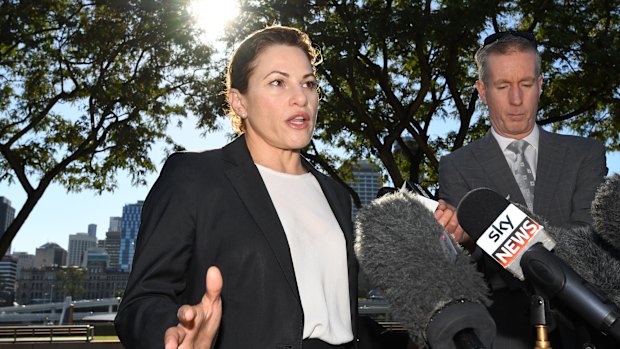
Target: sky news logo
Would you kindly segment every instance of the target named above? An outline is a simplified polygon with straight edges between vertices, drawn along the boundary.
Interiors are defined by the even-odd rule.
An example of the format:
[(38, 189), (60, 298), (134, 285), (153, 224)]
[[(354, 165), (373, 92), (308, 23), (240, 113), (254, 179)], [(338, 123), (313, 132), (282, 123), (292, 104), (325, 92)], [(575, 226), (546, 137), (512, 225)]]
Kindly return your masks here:
[(477, 243), (486, 253), (490, 255), (505, 268), (522, 252), (525, 251), (528, 244), (538, 232), (542, 230), (541, 226), (514, 205), (509, 205), (506, 209), (491, 225), (480, 238)]

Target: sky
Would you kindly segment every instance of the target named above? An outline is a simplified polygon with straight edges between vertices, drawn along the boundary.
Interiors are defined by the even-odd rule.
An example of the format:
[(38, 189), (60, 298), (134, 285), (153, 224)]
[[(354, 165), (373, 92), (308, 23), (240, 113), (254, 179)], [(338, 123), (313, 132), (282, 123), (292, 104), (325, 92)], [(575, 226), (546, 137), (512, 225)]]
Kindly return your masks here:
[[(11, 247), (12, 252), (27, 252), (34, 255), (37, 247), (49, 242), (53, 242), (67, 249), (69, 235), (81, 232), (86, 234), (89, 224), (97, 224), (97, 239), (104, 239), (109, 227), (109, 219), (113, 216), (122, 216), (123, 205), (135, 203), (146, 198), (148, 191), (156, 179), (163, 164), (164, 155), (162, 147), (155, 147), (152, 152), (152, 156), (157, 166), (157, 171), (149, 175), (147, 181), (147, 186), (133, 187), (125, 175), (119, 176), (119, 186), (116, 192), (99, 195), (93, 191), (84, 191), (80, 193), (67, 193), (65, 189), (58, 185), (54, 184), (50, 186), (25, 222), (15, 238)], [(231, 133), (232, 129), (226, 120), (221, 120), (222, 131), (201, 135), (201, 131), (195, 129), (193, 120), (189, 118), (182, 129), (174, 127), (169, 130), (173, 138), (188, 150), (195, 151), (218, 148), (228, 143), (227, 134)], [(4, 181), (0, 186), (0, 196), (4, 196), (10, 200), (13, 207), (18, 211), (26, 200), (25, 194), (19, 185), (8, 186)], [(609, 174), (620, 173), (620, 152), (607, 153), (607, 165), (609, 169)], [(435, 132), (444, 134), (450, 126), (441, 124)]]

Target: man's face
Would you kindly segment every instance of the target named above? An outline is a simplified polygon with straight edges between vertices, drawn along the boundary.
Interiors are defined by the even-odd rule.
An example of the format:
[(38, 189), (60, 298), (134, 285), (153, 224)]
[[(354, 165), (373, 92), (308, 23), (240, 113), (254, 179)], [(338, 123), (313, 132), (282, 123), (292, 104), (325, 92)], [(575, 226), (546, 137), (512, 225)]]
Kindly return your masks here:
[(528, 135), (534, 128), (542, 84), (542, 78), (536, 75), (536, 54), (530, 51), (520, 52), (515, 51), (507, 54), (491, 54), (488, 58), (487, 63), (488, 73), (486, 82), (476, 80), (476, 87), (483, 103), (487, 104), (492, 127), (502, 136), (515, 139), (521, 139)]

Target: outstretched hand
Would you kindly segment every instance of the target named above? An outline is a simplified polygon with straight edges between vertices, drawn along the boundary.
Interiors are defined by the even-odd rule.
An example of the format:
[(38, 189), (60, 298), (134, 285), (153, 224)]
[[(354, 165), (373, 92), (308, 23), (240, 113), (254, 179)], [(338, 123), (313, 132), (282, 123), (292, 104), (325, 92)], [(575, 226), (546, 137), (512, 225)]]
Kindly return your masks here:
[(458, 222), (455, 208), (449, 204), (442, 200), (439, 200), (439, 204), (435, 210), (434, 215), (437, 220), (444, 228), (448, 234), (452, 236), (454, 240), (464, 246), (469, 244), (470, 239), (469, 235), (465, 232)]
[(220, 326), (222, 314), (222, 305), (221, 294), (223, 283), (222, 275), (217, 267), (213, 266), (207, 270), (206, 277), (206, 291), (202, 298), (201, 302), (195, 305), (184, 305), (179, 308), (177, 315), (179, 322), (177, 326), (168, 328), (164, 336), (165, 349), (210, 349)]

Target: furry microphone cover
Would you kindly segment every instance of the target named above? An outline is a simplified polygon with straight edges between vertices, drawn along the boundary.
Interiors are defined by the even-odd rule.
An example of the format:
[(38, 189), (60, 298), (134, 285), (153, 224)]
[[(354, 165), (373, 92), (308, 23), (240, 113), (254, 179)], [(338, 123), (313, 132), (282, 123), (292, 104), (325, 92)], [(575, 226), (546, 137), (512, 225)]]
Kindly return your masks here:
[(545, 231), (557, 242), (553, 251), (559, 257), (585, 280), (597, 287), (616, 305), (620, 305), (620, 260), (614, 252), (591, 226), (552, 227), (544, 219), (528, 211), (524, 206), (517, 204), (517, 206), (526, 212), (536, 221), (544, 226)]
[(592, 204), (592, 214), (594, 221), (595, 231), (609, 244), (615, 248), (618, 253), (616, 256), (620, 256), (620, 174), (614, 174), (606, 179), (606, 180), (598, 189)]
[(396, 192), (375, 200), (360, 210), (356, 219), (356, 252), (362, 268), (372, 283), (378, 288), (389, 303), (394, 318), (403, 323), (416, 343), (424, 347), (427, 326), (433, 315), (449, 304), (462, 300), (485, 305), (489, 305), (488, 295), (489, 291), (482, 274), (478, 272), (469, 255), (444, 234), (443, 228), (435, 219), (432, 213), (414, 198), (415, 194), (408, 192)]

